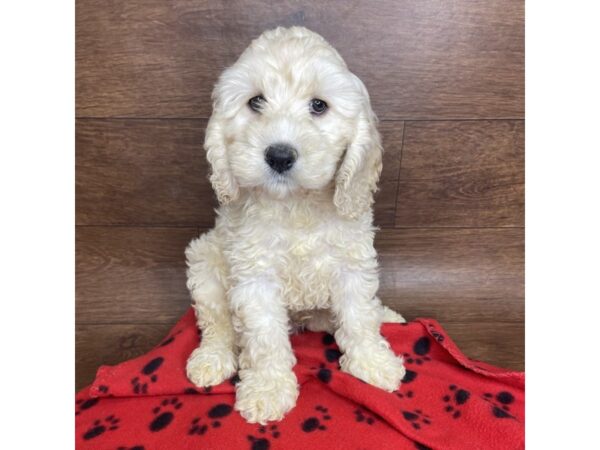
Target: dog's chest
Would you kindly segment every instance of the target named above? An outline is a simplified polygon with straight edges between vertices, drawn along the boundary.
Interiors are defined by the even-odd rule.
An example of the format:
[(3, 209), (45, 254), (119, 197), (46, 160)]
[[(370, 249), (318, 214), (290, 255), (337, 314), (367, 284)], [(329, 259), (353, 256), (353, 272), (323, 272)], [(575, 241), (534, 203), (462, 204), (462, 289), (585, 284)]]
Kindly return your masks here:
[(333, 250), (327, 243), (323, 235), (307, 233), (304, 237), (301, 233), (289, 239), (287, 247), (280, 255), (282, 263), (279, 267), (279, 274), (284, 286), (284, 299), (288, 308), (292, 310), (300, 310), (318, 308), (325, 308), (329, 306), (329, 283), (334, 263)]

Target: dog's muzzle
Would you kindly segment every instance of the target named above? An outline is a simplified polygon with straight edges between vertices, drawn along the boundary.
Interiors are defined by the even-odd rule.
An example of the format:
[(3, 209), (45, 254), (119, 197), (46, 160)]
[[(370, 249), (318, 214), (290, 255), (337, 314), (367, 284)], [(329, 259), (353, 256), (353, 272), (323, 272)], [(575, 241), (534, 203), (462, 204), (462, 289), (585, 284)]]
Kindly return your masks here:
[(272, 169), (281, 174), (291, 169), (297, 158), (297, 151), (291, 146), (287, 144), (279, 143), (268, 146), (265, 152), (265, 160)]

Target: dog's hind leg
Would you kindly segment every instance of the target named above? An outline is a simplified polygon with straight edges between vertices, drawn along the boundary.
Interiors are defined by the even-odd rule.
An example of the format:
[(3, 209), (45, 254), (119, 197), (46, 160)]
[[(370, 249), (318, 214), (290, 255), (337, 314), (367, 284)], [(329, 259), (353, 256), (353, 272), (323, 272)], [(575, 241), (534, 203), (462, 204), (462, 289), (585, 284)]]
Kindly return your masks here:
[(197, 324), (202, 333), (201, 343), (188, 358), (186, 369), (188, 378), (197, 386), (210, 386), (218, 384), (234, 375), (237, 369), (237, 356), (235, 350), (235, 337), (227, 302), (225, 281), (226, 275), (226, 268), (215, 230), (211, 231), (192, 241), (185, 250), (188, 268), (187, 273), (187, 286), (191, 294), (193, 306), (196, 312)]

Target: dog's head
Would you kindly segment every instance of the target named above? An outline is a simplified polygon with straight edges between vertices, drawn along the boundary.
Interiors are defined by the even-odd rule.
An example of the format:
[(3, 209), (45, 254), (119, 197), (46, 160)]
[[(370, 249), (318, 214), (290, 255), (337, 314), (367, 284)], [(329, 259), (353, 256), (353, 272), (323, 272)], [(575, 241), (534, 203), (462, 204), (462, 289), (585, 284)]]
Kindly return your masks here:
[(235, 64), (224, 71), (213, 92), (213, 112), (206, 131), (205, 147), (212, 170), (210, 179), (220, 202), (226, 204), (236, 199), (241, 189), (256, 189), (281, 199), (300, 190), (316, 190), (335, 184), (333, 201), (340, 214), (347, 217), (356, 217), (370, 209), (381, 169), (382, 148), (367, 90), (359, 78), (350, 72), (340, 55), (319, 35), (301, 27), (269, 30), (252, 42)]

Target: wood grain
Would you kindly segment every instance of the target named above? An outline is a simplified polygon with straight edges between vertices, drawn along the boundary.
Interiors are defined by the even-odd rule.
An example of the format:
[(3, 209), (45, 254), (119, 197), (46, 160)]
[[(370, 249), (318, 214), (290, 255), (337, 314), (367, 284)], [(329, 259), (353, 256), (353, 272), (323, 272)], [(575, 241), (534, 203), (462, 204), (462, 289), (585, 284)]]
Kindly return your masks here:
[[(408, 230), (381, 230), (377, 235), (376, 246), (381, 260), (381, 283), (379, 294), (383, 302), (392, 306), (410, 319), (420, 316), (431, 317), (444, 321), (523, 321), (523, 229), (493, 229), (470, 230), (456, 229)], [(163, 321), (173, 322), (182, 314), (190, 303), (185, 284), (184, 248), (189, 240), (197, 234), (194, 228), (85, 227), (77, 227), (77, 323), (141, 323)]]
[(186, 284), (184, 249), (190, 240), (199, 234), (195, 228), (76, 227), (76, 269), (77, 273), (76, 294), (76, 324), (97, 323), (118, 323), (173, 322), (185, 311), (190, 302)]
[(408, 319), (419, 317), (432, 317), (442, 321), (467, 322), (522, 321), (524, 317), (524, 233), (522, 229), (398, 229), (394, 230), (381, 230), (375, 237), (381, 268), (379, 295), (383, 302), (398, 310)]
[(454, 322), (443, 322), (442, 325), (464, 354), (471, 358), (509, 369), (521, 371), (525, 369), (525, 334), (524, 323), (498, 322), (494, 323)]
[[(76, 139), (76, 221), (80, 225), (166, 225), (212, 227), (217, 203), (208, 179), (208, 165), (203, 148), (204, 132), (207, 120), (113, 120), (86, 120), (77, 120)], [(396, 196), (403, 131), (403, 122), (383, 122), (380, 126), (385, 148), (384, 165), (375, 210), (376, 225), (383, 227), (393, 227), (395, 219)]]
[(205, 120), (78, 120), (76, 130), (76, 219), (78, 224), (110, 224), (201, 225), (208, 226), (213, 225), (216, 202), (208, 178), (208, 165), (203, 147)]
[(524, 124), (520, 121), (445, 121), (439, 122), (406, 122), (405, 134), (396, 210), (396, 227), (477, 227), (524, 226)]
[[(166, 336), (173, 323), (139, 324), (79, 325), (76, 329), (76, 390), (81, 389), (92, 382), (100, 365), (114, 365), (125, 360), (140, 356), (154, 347)], [(506, 323), (491, 324), (487, 323), (450, 323), (441, 323), (450, 336), (467, 356), (506, 368), (523, 371), (524, 341), (524, 332), (522, 324)]]
[(524, 113), (524, 5), (522, 1), (410, 0), (300, 2), (291, 0), (276, 2), (256, 0), (179, 0), (168, 2), (157, 0), (76, 0), (76, 114), (80, 117), (207, 117), (210, 113), (210, 93), (219, 73), (233, 62), (250, 41), (266, 29), (281, 25), (304, 25), (323, 35), (345, 58), (349, 66), (366, 84), (371, 94), (375, 110), (381, 118), (405, 119), (442, 118), (522, 118)]
[(386, 121), (380, 123), (378, 128), (382, 137), (382, 142), (384, 150), (382, 171), (378, 186), (378, 191), (375, 196), (374, 215), (374, 222), (376, 226), (388, 228), (394, 227), (396, 210), (398, 182), (400, 169), (402, 149), (402, 144), (404, 133), (404, 123), (399, 121)]
[(166, 335), (174, 323), (163, 322), (150, 324), (132, 324), (76, 325), (76, 389), (79, 390), (92, 382), (100, 365), (115, 365), (123, 361), (142, 355), (159, 343)]

